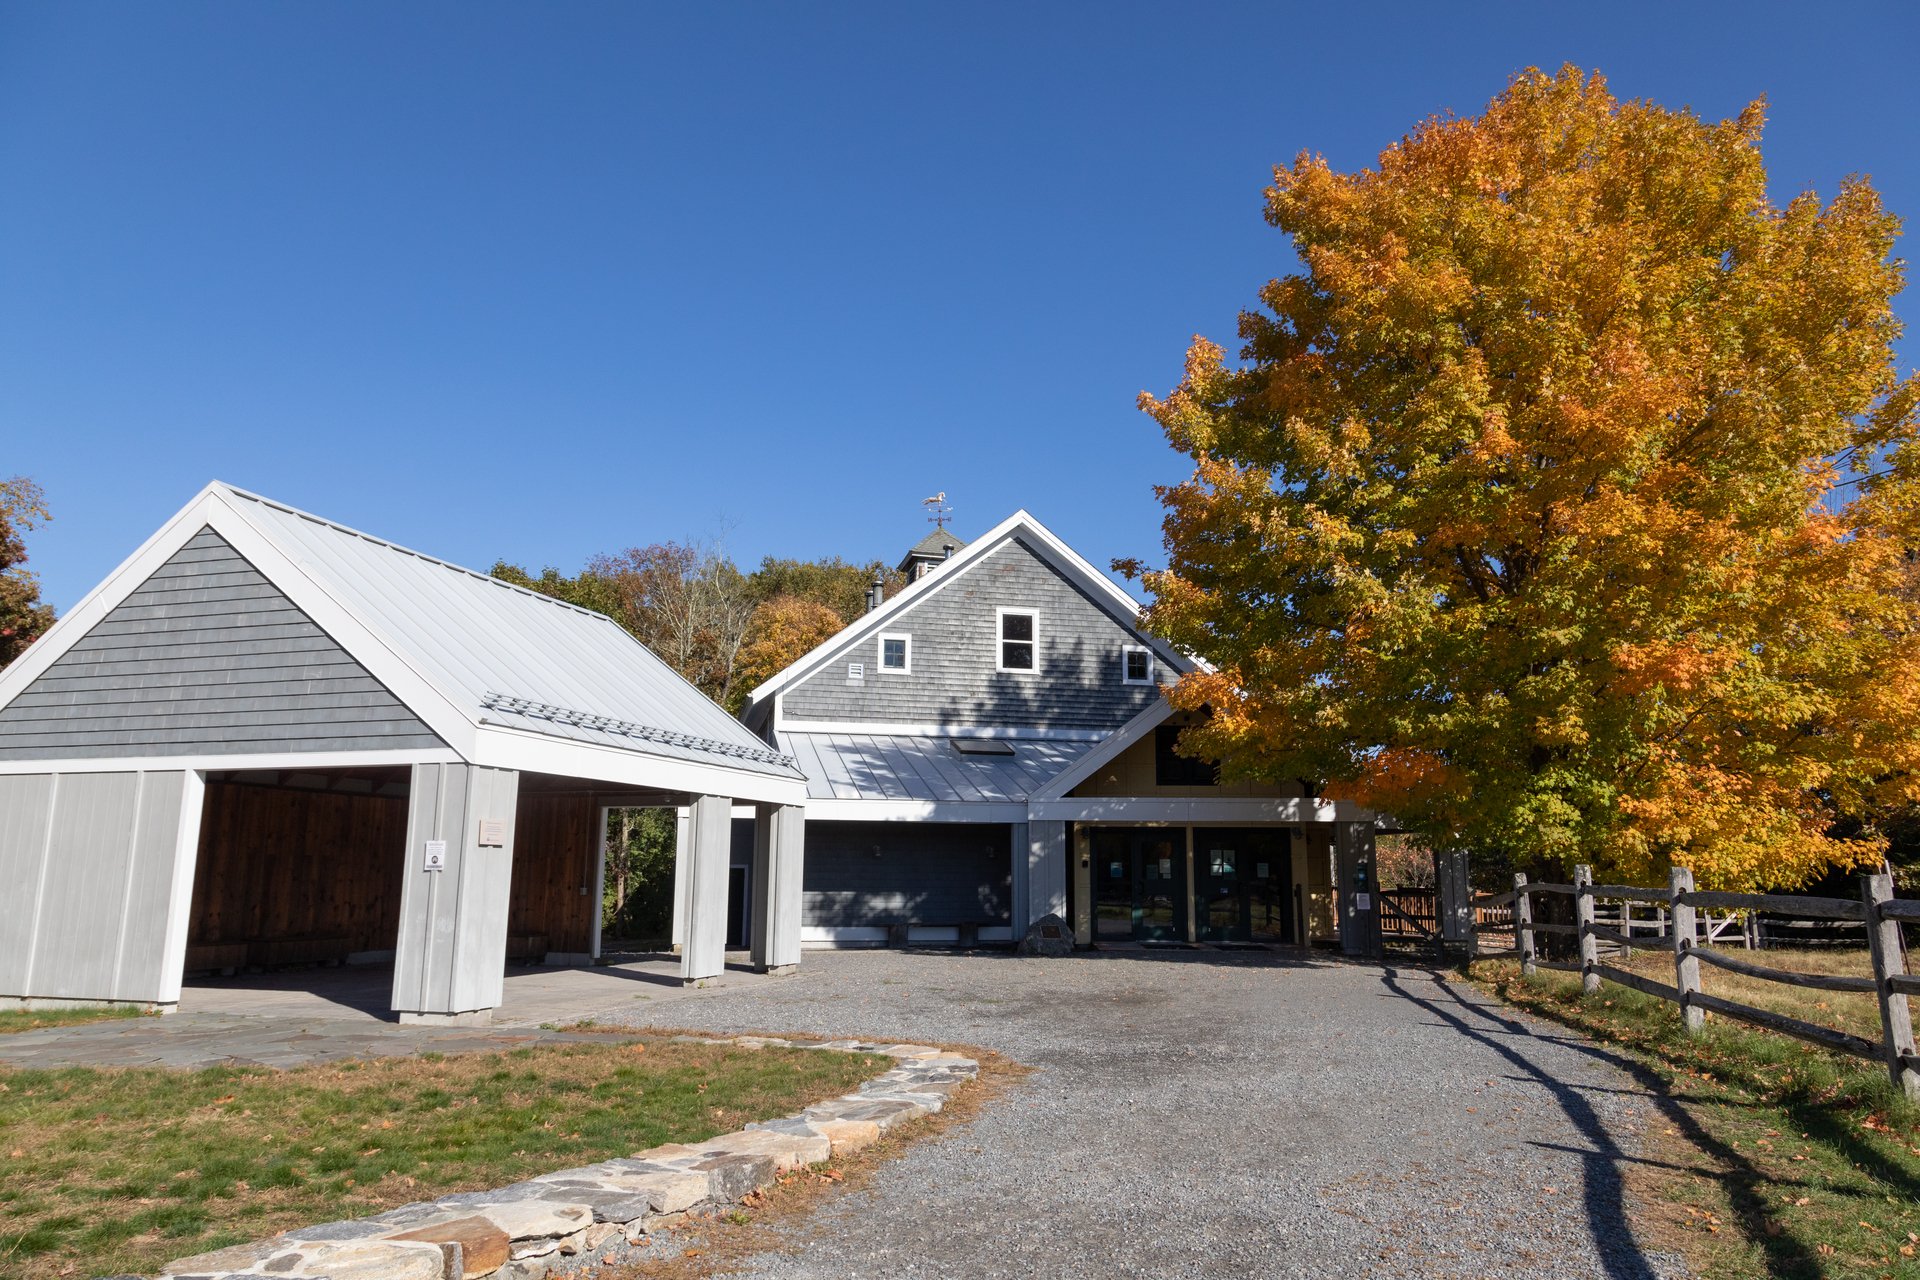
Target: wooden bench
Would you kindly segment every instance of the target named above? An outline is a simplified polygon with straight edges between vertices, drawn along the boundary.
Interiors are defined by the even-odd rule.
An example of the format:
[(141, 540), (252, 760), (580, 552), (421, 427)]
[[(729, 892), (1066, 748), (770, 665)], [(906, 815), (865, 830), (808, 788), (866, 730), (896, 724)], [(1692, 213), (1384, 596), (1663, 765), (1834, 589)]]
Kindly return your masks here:
[(248, 944), (244, 942), (231, 943), (210, 943), (190, 944), (187, 949), (184, 968), (187, 973), (217, 973), (223, 976), (231, 976), (248, 963)]
[(346, 935), (252, 939), (247, 945), (247, 957), (250, 964), (266, 968), (301, 965), (336, 965), (344, 963), (352, 949), (351, 940)]

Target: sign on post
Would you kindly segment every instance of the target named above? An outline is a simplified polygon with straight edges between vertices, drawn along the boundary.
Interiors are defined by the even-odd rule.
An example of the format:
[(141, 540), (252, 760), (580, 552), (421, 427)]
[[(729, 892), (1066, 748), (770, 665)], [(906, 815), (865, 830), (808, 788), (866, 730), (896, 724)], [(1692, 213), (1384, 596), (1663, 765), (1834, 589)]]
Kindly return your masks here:
[(423, 871), (436, 872), (445, 870), (447, 841), (443, 840), (429, 840), (424, 842)]

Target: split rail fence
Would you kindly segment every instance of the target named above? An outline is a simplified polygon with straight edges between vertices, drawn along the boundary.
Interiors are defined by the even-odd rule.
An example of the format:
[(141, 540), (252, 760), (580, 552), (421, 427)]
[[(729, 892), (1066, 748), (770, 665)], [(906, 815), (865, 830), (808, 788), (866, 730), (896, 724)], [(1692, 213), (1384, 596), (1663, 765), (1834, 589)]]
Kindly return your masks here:
[[(1678, 1004), (1688, 1033), (1698, 1032), (1708, 1011), (1864, 1059), (1881, 1061), (1907, 1097), (1920, 1100), (1920, 1067), (1908, 997), (1920, 994), (1920, 976), (1910, 974), (1900, 925), (1920, 921), (1920, 901), (1895, 899), (1890, 874), (1863, 876), (1860, 899), (1697, 891), (1690, 870), (1674, 869), (1668, 889), (1592, 883), (1591, 868), (1578, 866), (1572, 884), (1529, 882), (1524, 874), (1515, 874), (1512, 893), (1473, 896), (1467, 952), (1474, 958), (1517, 956), (1526, 975), (1545, 969), (1579, 974), (1585, 992), (1596, 992), (1605, 980)], [(1872, 977), (1800, 973), (1769, 967), (1715, 949), (1716, 934), (1703, 912), (1770, 913), (1801, 920), (1852, 922), (1864, 926), (1873, 968)], [(1700, 965), (1704, 963), (1751, 978), (1819, 990), (1876, 995), (1882, 1033), (1879, 1043), (1843, 1031), (1712, 995), (1701, 990)], [(1671, 946), (1676, 981), (1670, 985), (1603, 961), (1599, 950), (1604, 943), (1632, 952), (1658, 940)], [(1599, 923), (1598, 903), (1651, 904), (1660, 912), (1658, 922), (1637, 921), (1626, 931)], [(1478, 949), (1484, 915), (1503, 908), (1512, 912), (1513, 947), (1491, 953)], [(1577, 962), (1550, 960), (1536, 954), (1536, 936), (1543, 933), (1572, 936), (1578, 943)], [(1535, 920), (1535, 897), (1569, 895), (1574, 907), (1572, 924)], [(1752, 931), (1741, 930), (1743, 943)]]

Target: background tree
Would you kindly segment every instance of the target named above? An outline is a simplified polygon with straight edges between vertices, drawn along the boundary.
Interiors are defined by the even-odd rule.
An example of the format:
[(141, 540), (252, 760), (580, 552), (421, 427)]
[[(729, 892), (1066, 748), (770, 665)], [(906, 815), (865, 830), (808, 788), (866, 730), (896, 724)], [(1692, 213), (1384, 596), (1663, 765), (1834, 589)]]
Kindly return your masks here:
[(1311, 155), (1276, 171), (1266, 216), (1291, 237), (1304, 269), (1262, 289), (1263, 312), (1243, 314), (1241, 364), (1197, 338), (1177, 389), (1142, 403), (1196, 467), (1189, 481), (1163, 491), (1168, 568), (1147, 575), (1150, 626), (1217, 664), (1180, 681), (1174, 703), (1215, 712), (1184, 746), (1222, 758), (1228, 776), (1324, 777), (1327, 793), (1391, 811), (1427, 841), (1533, 866), (1588, 861), (1643, 881), (1685, 862), (1710, 883), (1795, 885), (1831, 866), (1878, 858), (1885, 843), (1873, 817), (1920, 798), (1920, 611), (1898, 587), (1920, 532), (1914, 384), (1895, 370), (1896, 224), (1865, 180), (1848, 180), (1828, 205), (1809, 193), (1776, 208), (1766, 194), (1759, 105), (1724, 123), (1610, 96), (1600, 77), (1524, 72), (1478, 118), (1428, 120), (1365, 171), (1340, 175)]
[(503, 560), (496, 562), (490, 572), (492, 577), (616, 618), (621, 608), (621, 597), (612, 583), (590, 571), (584, 571), (576, 577), (568, 578), (552, 567), (546, 567), (536, 579), (523, 568)]
[(839, 557), (810, 561), (768, 557), (764, 558), (752, 576), (753, 588), (764, 602), (785, 596), (811, 601), (832, 610), (846, 626), (866, 612), (867, 592), (876, 577), (881, 580), (886, 598), (891, 598), (907, 585), (905, 575), (878, 560), (862, 565), (851, 564)]
[(28, 559), (23, 535), (51, 518), (41, 488), (30, 479), (18, 476), (0, 482), (0, 669), (8, 665), (55, 622), (54, 609), (40, 599), (38, 578), (24, 567)]
[(617, 602), (613, 615), (655, 653), (715, 701), (725, 704), (731, 696), (736, 662), (757, 600), (748, 578), (712, 544), (668, 542), (592, 558), (588, 572), (608, 584)]
[(781, 594), (760, 604), (753, 614), (736, 672), (735, 695), (728, 709), (737, 713), (750, 691), (840, 631), (846, 625), (841, 615), (827, 605), (795, 595)]

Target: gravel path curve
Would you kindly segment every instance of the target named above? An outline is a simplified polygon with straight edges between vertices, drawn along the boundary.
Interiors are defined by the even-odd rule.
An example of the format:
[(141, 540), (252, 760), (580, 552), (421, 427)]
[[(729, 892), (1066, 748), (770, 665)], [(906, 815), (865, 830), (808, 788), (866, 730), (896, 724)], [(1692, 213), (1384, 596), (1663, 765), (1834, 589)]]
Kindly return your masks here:
[[(913, 1149), (791, 1232), (791, 1250), (755, 1258), (748, 1274), (765, 1277), (926, 1276), (1598, 1277), (1646, 1280), (1684, 1275), (1674, 1258), (1643, 1252), (1627, 1223), (1619, 1172), (1652, 1112), (1643, 1089), (1586, 1042), (1548, 1025), (1524, 1022), (1467, 985), (1423, 968), (1224, 952), (1115, 953), (1046, 960), (997, 954), (811, 953), (792, 980), (674, 1001), (652, 1015), (662, 1024), (721, 1031), (766, 1030), (983, 1045), (1041, 1069), (971, 1124)], [(644, 1025), (649, 1011), (628, 1006), (609, 1016)]]

